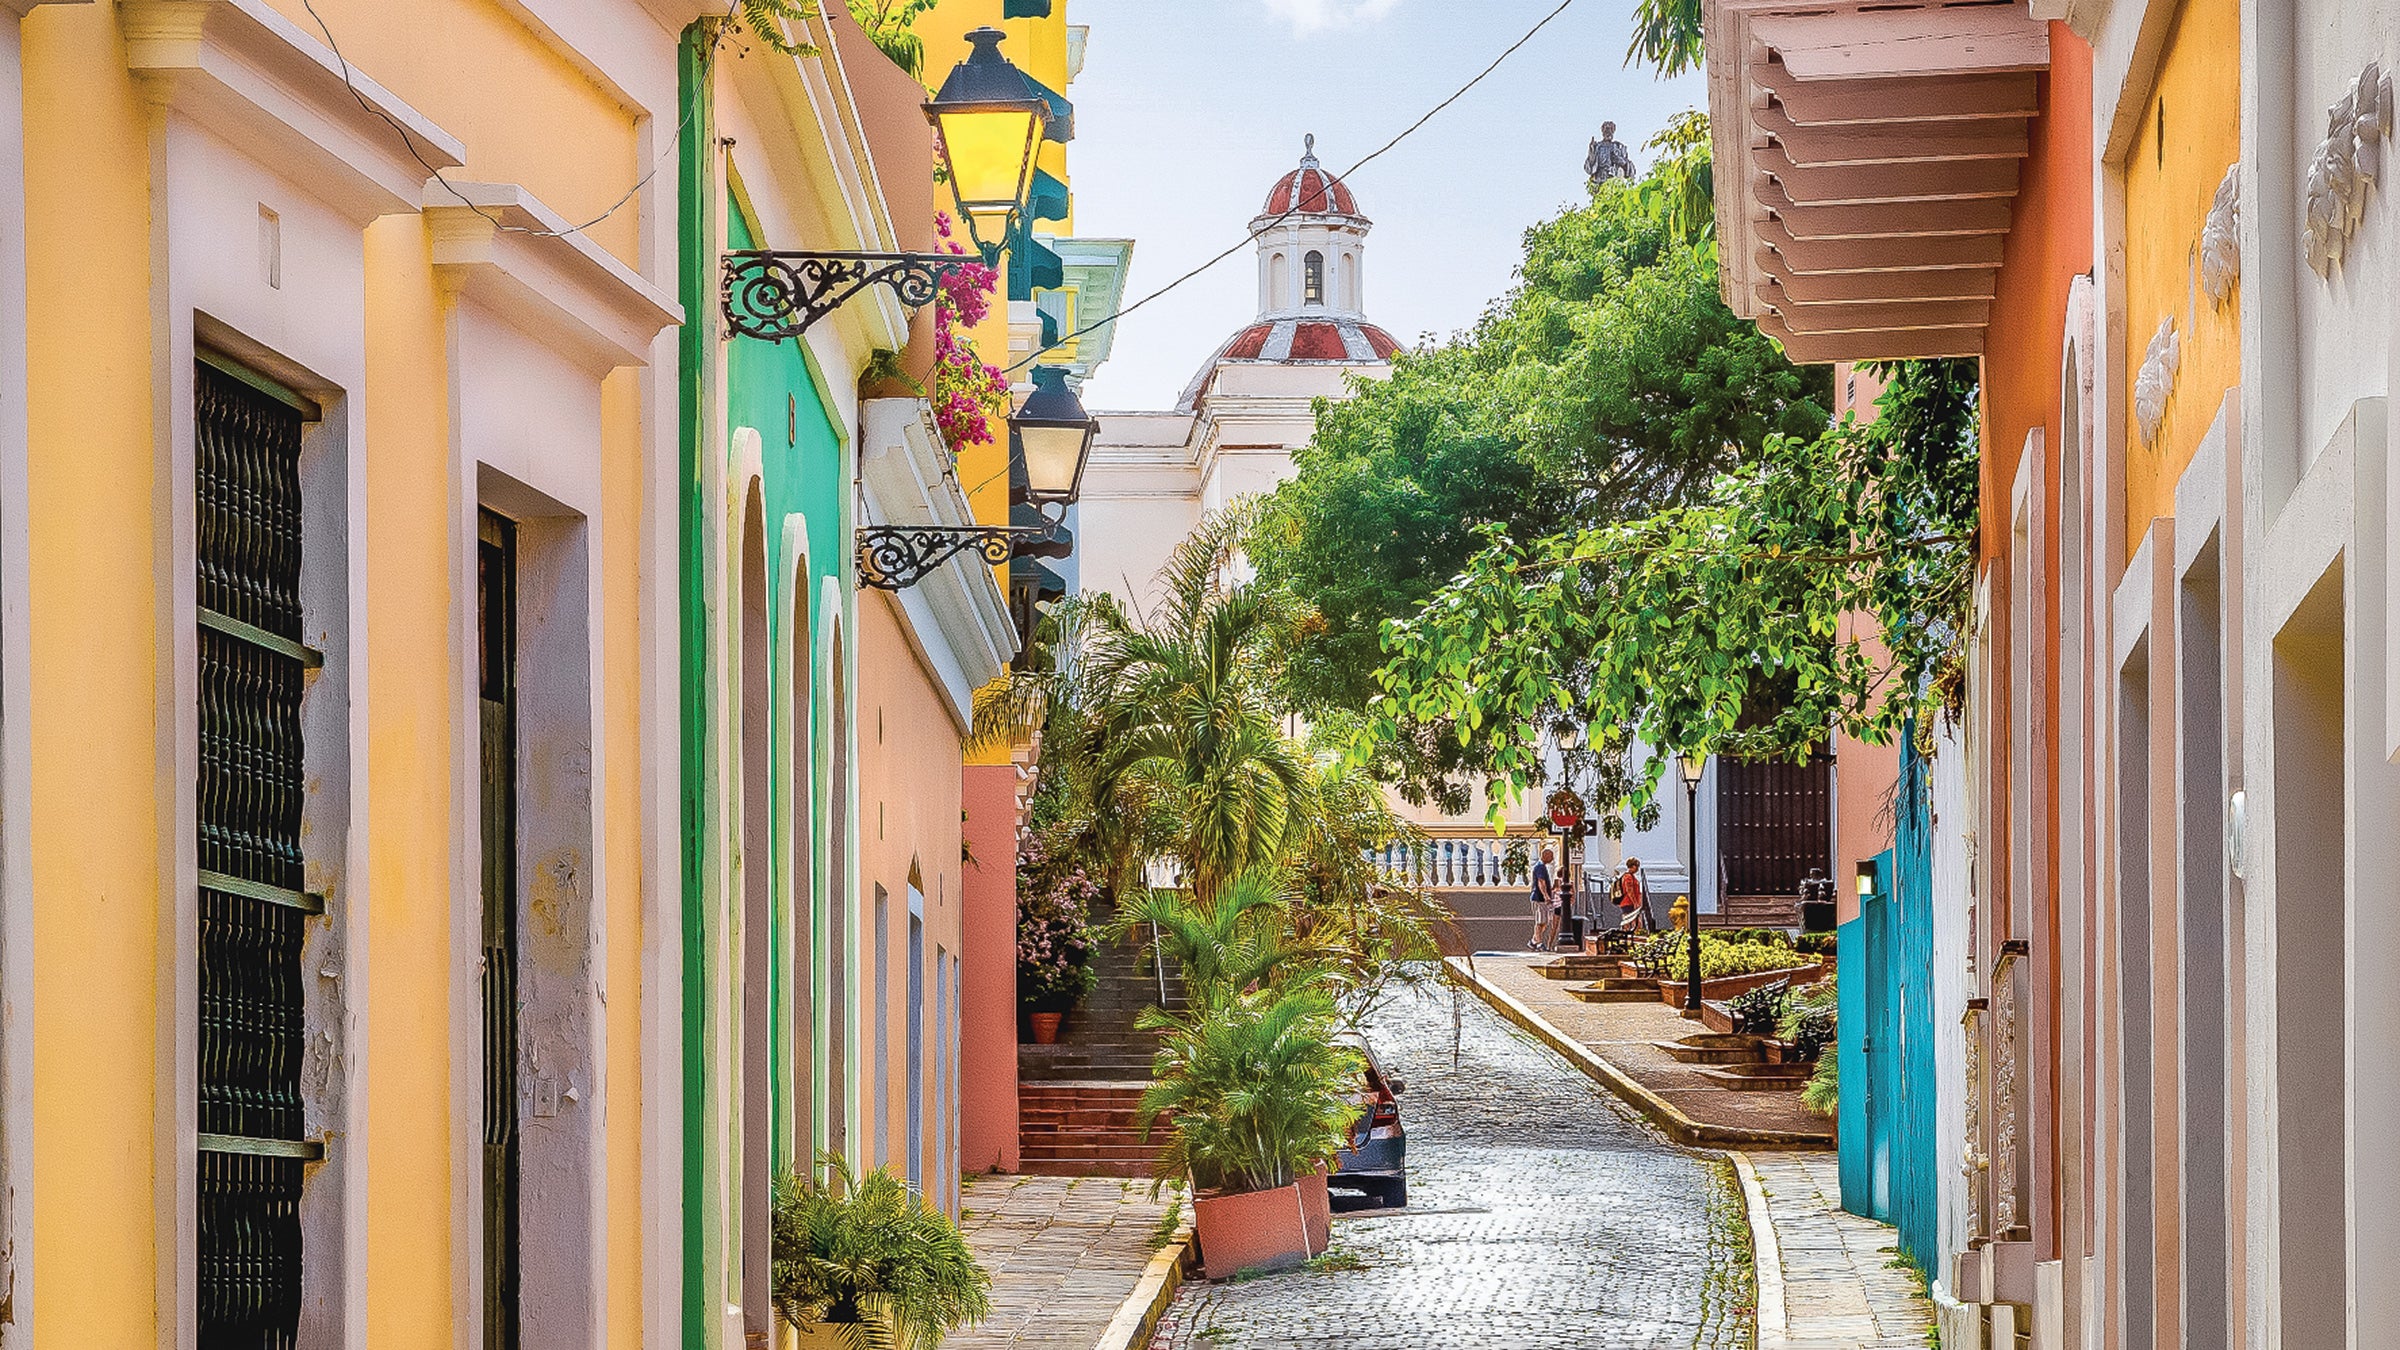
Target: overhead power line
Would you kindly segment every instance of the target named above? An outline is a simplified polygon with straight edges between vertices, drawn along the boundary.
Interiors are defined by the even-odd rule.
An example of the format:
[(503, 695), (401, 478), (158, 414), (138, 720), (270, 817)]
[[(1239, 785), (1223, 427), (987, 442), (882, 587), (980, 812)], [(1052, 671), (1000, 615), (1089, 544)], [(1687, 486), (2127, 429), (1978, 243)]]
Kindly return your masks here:
[[(1005, 369), (1011, 374), (1033, 363), (1053, 349), (1115, 322), (1205, 273), (1249, 245), (1257, 233), (1302, 212), (1302, 198), (1296, 193), (1293, 205), (1263, 225), (1245, 233), (1244, 237), (1157, 289), (1099, 319), (1077, 328)], [(1346, 183), (1354, 174), (1392, 150), (1481, 83), (1577, 1), (1563, 0), (1473, 77), (1379, 147), (1334, 178)]]

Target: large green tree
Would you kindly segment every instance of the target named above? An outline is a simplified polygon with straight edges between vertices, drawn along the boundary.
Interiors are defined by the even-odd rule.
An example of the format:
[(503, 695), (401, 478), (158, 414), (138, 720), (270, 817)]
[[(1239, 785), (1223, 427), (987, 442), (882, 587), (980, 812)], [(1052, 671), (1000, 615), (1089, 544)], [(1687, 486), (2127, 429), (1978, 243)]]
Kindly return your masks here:
[[(1756, 456), (1771, 435), (1814, 436), (1827, 420), (1831, 383), (1824, 369), (1799, 369), (1720, 301), (1708, 206), (1706, 119), (1687, 114), (1651, 145), (1660, 157), (1642, 180), (1600, 185), (1587, 203), (1528, 230), (1517, 284), (1467, 333), (1396, 359), (1388, 379), (1360, 381), (1347, 401), (1321, 401), (1315, 438), (1295, 456), (1298, 473), (1267, 500), (1250, 547), (1264, 583), (1286, 589), (1318, 615), (1291, 655), (1293, 696), (1319, 725), (1340, 727), (1377, 694), (1383, 624), (1411, 615), (1496, 537), (1531, 542), (1568, 526), (1630, 519), (1694, 499), (1721, 472)], [(1461, 810), (1473, 780), (1491, 767), (1486, 746), (1435, 722), (1413, 722), (1379, 743), (1373, 771), (1412, 799)]]
[[(1887, 739), (1911, 718), (1956, 704), (1971, 595), (1977, 510), (1976, 382), (1972, 362), (1920, 362), (1893, 368), (1876, 419), (1807, 438), (1772, 436), (1759, 456), (1719, 475), (1704, 498), (1634, 519), (1572, 528), (1522, 544), (1491, 531), (1490, 545), (1416, 614), (1387, 627), (1388, 663), (1366, 732), (1369, 749), (1441, 728), (1485, 752), (1495, 793), (1541, 781), (1545, 732), (1565, 724), (1602, 726), (1667, 749), (1787, 758), (1805, 754), (1836, 727), (1871, 740)], [(1638, 806), (1656, 785), (1657, 763), (1627, 794)]]

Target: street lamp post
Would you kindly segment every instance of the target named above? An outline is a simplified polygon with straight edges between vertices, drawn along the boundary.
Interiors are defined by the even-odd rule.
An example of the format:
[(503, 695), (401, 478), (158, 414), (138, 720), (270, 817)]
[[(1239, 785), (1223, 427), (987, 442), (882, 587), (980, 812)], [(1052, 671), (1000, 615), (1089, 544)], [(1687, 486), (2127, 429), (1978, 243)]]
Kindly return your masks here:
[(1682, 1015), (1688, 1019), (1702, 1016), (1702, 974), (1700, 943), (1697, 791), (1705, 770), (1707, 757), (1702, 753), (1687, 752), (1680, 757), (1680, 766), (1687, 796), (1687, 826), (1691, 842), (1687, 895), (1687, 942), (1688, 974), (1686, 995)]

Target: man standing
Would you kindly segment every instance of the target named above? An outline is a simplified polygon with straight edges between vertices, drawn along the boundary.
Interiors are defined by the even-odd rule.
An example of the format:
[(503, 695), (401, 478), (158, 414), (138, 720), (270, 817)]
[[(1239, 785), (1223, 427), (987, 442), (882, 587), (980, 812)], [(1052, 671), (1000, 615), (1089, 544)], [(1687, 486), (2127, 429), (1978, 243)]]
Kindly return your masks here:
[(1555, 884), (1552, 875), (1551, 865), (1555, 857), (1554, 848), (1544, 845), (1532, 874), (1531, 906), (1534, 932), (1527, 949), (1538, 951), (1548, 950), (1556, 932)]
[(1615, 123), (1603, 122), (1601, 137), (1590, 142), (1584, 165), (1588, 180), (1595, 186), (1617, 177), (1631, 179), (1636, 176), (1636, 169), (1629, 151), (1615, 139)]

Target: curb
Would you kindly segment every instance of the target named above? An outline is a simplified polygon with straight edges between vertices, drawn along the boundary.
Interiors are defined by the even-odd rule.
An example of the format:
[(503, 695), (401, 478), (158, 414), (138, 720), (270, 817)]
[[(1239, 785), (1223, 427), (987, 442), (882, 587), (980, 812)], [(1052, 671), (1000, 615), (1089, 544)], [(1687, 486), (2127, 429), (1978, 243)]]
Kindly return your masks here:
[(1824, 1151), (1832, 1146), (1824, 1136), (1796, 1131), (1760, 1129), (1698, 1122), (1575, 1039), (1563, 1033), (1510, 994), (1476, 976), (1464, 957), (1449, 957), (1444, 962), (1457, 980), (1468, 986), (1504, 1017), (1562, 1054), (1586, 1074), (1642, 1113), (1677, 1143), (1697, 1147), (1736, 1148), (1746, 1146)]
[(1193, 1223), (1187, 1216), (1167, 1244), (1153, 1255), (1133, 1291), (1128, 1295), (1096, 1343), (1093, 1350), (1144, 1350), (1182, 1280), (1184, 1263), (1193, 1238)]
[(1759, 1350), (1777, 1350), (1788, 1343), (1789, 1330), (1778, 1238), (1775, 1233), (1763, 1186), (1749, 1158), (1740, 1150), (1727, 1150), (1727, 1157), (1732, 1161), (1740, 1181), (1753, 1242), (1753, 1268), (1756, 1285), (1756, 1344)]

